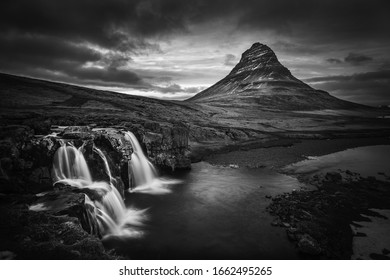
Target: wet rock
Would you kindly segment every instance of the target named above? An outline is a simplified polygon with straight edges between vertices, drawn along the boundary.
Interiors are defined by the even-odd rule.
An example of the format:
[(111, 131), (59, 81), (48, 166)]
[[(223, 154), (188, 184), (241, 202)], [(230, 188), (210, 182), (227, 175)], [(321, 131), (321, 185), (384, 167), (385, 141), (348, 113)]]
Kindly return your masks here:
[(46, 166), (40, 166), (42, 167), (38, 167), (33, 170), (28, 178), (29, 180), (41, 185), (50, 186), (52, 183), (52, 181), (49, 168)]
[(296, 228), (291, 227), (287, 229), (286, 232), (289, 239), (289, 240), (294, 242), (299, 240), (301, 236), (298, 229)]
[(95, 235), (100, 236), (100, 234), (97, 217), (96, 218), (95, 208), (86, 201), (87, 199), (85, 194), (80, 192), (78, 193), (72, 192), (72, 188), (62, 187), (61, 189), (50, 192), (43, 196), (39, 198), (32, 205), (28, 206), (31, 211), (40, 212), (45, 212), (57, 216), (62, 215), (66, 215), (72, 217), (76, 217), (80, 223), (83, 229), (87, 232)]
[(61, 135), (62, 138), (69, 139), (88, 139), (92, 138), (92, 131), (90, 127), (88, 126), (69, 126), (65, 128)]
[(326, 172), (325, 178), (326, 180), (331, 181), (337, 183), (337, 182), (341, 182), (342, 180), (342, 175), (340, 173), (336, 172), (328, 172), (327, 174)]
[(42, 138), (38, 139), (34, 137), (33, 132), (30, 128), (22, 126), (11, 126), (6, 128), (2, 128), (1, 134), (3, 138), (0, 141), (0, 192), (7, 193), (37, 193), (51, 188), (51, 181), (50, 170), (52, 163), (52, 158), (55, 151), (50, 151), (55, 145), (51, 139)]
[(371, 252), (370, 257), (371, 259), (376, 260), (390, 260), (390, 257), (382, 254), (372, 253)]
[(186, 169), (190, 168), (190, 163), (188, 142), (189, 136), (189, 129), (182, 125), (176, 124), (171, 126), (165, 125), (147, 125), (146, 127), (154, 130), (152, 131), (145, 130), (142, 134), (141, 141), (145, 146), (147, 155), (153, 163), (162, 168), (168, 168), (172, 170), (179, 169)]
[(10, 260), (15, 258), (16, 256), (13, 252), (9, 251), (0, 251), (0, 260)]
[[(0, 210), (1, 225), (0, 230), (0, 237), (7, 236), (8, 243), (2, 245), (5, 251), (12, 252), (17, 259), (111, 259), (114, 257), (107, 253), (98, 237), (88, 234), (82, 227), (77, 218), (64, 215), (60, 216), (55, 216), (45, 212), (36, 212), (25, 209), (9, 208)], [(12, 219), (4, 219), (8, 216), (14, 217)]]
[(316, 256), (322, 253), (320, 252), (322, 251), (318, 243), (314, 238), (307, 234), (304, 234), (300, 239), (298, 243), (298, 247), (299, 251), (305, 254)]
[(286, 222), (282, 222), (282, 226), (286, 228), (289, 228), (291, 225), (290, 224)]

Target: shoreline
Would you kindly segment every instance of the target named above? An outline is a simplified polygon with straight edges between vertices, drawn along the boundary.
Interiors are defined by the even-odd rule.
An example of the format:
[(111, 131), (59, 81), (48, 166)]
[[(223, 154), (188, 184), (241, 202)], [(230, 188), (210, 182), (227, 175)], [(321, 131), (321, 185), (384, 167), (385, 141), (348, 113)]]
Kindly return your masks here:
[(380, 145), (390, 145), (390, 137), (376, 137), (374, 138), (351, 138), (306, 140), (288, 139), (291, 142), (275, 142), (273, 146), (270, 142), (268, 147), (263, 147), (246, 150), (244, 149), (222, 153), (213, 153), (203, 159), (205, 161), (214, 165), (225, 165), (223, 166), (236, 165), (239, 167), (258, 168), (267, 167), (279, 170), (284, 166), (306, 159), (309, 156), (320, 156), (341, 151), (343, 150), (365, 146)]

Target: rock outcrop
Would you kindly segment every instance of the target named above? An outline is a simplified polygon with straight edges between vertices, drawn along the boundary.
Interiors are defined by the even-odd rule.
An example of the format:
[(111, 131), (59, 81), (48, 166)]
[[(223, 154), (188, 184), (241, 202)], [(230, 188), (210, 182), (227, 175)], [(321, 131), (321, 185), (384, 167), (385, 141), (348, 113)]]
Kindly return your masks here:
[[(0, 240), (7, 240), (7, 242), (0, 242), (0, 252), (7, 252), (8, 258), (23, 259), (116, 259), (117, 257), (105, 251), (105, 250), (96, 232), (92, 234), (85, 229), (83, 213), (87, 210), (84, 203), (84, 194), (77, 194), (70, 192), (60, 191), (56, 193), (58, 199), (63, 199), (62, 207), (58, 207), (54, 203), (52, 209), (45, 211), (32, 211), (27, 207), (36, 205), (44, 200), (49, 202), (49, 198), (38, 198), (33, 195), (11, 195), (0, 198)], [(58, 201), (54, 200), (53, 203)]]
[(1, 128), (0, 145), (0, 193), (36, 193), (47, 190), (52, 188), (52, 181), (50, 173), (52, 163), (52, 159), (56, 150), (60, 145), (49, 138), (35, 137), (32, 129), (27, 126), (13, 125)]
[(186, 169), (190, 168), (189, 149), (188, 145), (189, 137), (189, 129), (182, 125), (160, 125), (157, 123), (150, 123), (150, 122), (145, 125), (146, 129), (142, 136), (142, 141), (145, 146), (148, 156), (154, 164), (162, 168), (165, 168), (173, 170), (178, 169)]

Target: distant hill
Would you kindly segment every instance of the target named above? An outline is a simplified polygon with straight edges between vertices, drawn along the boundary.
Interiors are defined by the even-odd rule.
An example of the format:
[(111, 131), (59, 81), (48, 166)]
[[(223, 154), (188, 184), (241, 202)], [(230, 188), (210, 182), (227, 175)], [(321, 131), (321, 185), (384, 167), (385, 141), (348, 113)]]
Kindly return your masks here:
[(252, 47), (244, 52), (239, 62), (227, 76), (215, 84), (187, 100), (191, 102), (218, 104), (232, 104), (243, 105), (247, 104), (254, 105), (258, 105), (262, 107), (285, 110), (305, 110), (328, 109), (344, 109), (361, 108), (365, 106), (341, 100), (324, 91), (316, 90), (293, 76), (289, 70), (280, 63), (272, 49), (263, 44), (255, 43)]

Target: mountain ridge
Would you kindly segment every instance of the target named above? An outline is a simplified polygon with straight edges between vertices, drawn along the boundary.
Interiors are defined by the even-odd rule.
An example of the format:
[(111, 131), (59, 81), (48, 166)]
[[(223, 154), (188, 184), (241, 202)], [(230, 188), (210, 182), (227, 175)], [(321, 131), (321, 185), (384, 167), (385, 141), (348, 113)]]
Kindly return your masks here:
[(316, 109), (341, 109), (357, 107), (361, 108), (363, 105), (339, 99), (324, 91), (315, 89), (292, 75), (289, 69), (281, 64), (273, 50), (266, 45), (257, 42), (243, 53), (239, 62), (230, 72), (228, 75), (210, 87), (188, 99), (186, 101), (199, 103), (203, 102), (220, 103), (230, 102), (240, 100), (241, 105), (244, 103), (253, 104), (253, 102), (264, 107), (279, 109), (301, 109), (305, 110)]

